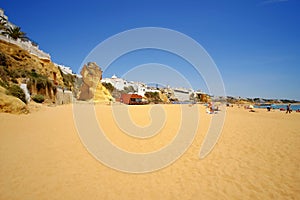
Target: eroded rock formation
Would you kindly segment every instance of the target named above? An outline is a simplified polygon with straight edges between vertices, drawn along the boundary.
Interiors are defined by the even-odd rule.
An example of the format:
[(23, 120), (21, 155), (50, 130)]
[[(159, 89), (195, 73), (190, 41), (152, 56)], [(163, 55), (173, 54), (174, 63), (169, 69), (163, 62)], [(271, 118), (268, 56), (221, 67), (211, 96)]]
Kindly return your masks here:
[(94, 62), (90, 62), (83, 66), (83, 67), (80, 73), (82, 76), (82, 83), (79, 90), (79, 95), (78, 99), (87, 101), (92, 100), (95, 102), (110, 101), (114, 100), (113, 99), (113, 98), (108, 90), (101, 84), (102, 74), (101, 68)]

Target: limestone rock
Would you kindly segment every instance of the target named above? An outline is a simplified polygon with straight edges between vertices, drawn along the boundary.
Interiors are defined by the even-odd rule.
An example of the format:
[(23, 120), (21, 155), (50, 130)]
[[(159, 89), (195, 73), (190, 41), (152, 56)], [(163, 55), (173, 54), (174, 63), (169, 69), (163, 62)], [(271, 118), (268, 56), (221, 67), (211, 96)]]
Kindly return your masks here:
[(79, 90), (79, 100), (92, 100), (96, 102), (107, 101), (112, 101), (113, 99), (111, 95), (107, 89), (103, 86), (101, 82), (102, 76), (102, 72), (100, 67), (94, 62), (89, 62), (83, 67), (80, 73), (82, 76), (82, 84)]
[(113, 101), (113, 98), (107, 88), (104, 87), (101, 83), (101, 82), (97, 85), (95, 94), (93, 100), (95, 102), (106, 102)]
[(13, 96), (7, 95), (5, 94), (6, 90), (2, 87), (0, 85), (0, 112), (13, 113), (15, 114), (28, 113), (28, 110), (26, 104), (19, 99)]

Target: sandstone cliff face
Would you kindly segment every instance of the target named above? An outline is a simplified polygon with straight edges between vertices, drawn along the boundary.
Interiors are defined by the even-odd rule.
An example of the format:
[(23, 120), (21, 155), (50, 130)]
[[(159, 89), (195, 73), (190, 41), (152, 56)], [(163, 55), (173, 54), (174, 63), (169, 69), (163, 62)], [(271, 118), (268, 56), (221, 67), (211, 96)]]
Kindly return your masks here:
[(70, 74), (64, 75), (61, 71), (56, 65), (49, 60), (40, 58), (32, 54), (16, 45), (0, 40), (0, 85), (8, 88), (10, 85), (15, 84), (19, 85), (22, 83), (26, 84), (31, 96), (38, 94), (42, 94), (45, 98), (46, 102), (59, 104), (71, 102), (72, 94), (67, 94), (60, 92), (60, 88), (73, 89), (73, 85), (75, 81), (76, 77)]
[(78, 99), (87, 101), (92, 100), (95, 102), (100, 102), (111, 101), (114, 99), (113, 98), (108, 90), (102, 85), (101, 81), (102, 77), (102, 73), (101, 69), (97, 64), (93, 62), (89, 62), (83, 67), (80, 74), (82, 75), (82, 83), (79, 90), (79, 95)]
[(53, 81), (55, 85), (59, 85), (63, 86), (63, 78), (58, 68), (50, 61), (41, 59), (36, 56), (29, 53), (28, 51), (24, 50), (16, 45), (8, 43), (4, 41), (0, 40), (0, 52), (1, 56), (0, 61), (0, 66), (6, 67), (5, 71), (6, 70), (11, 71), (13, 78), (20, 79), (23, 77), (25, 77), (27, 72), (35, 71), (35, 72), (44, 76), (48, 77), (49, 80)]

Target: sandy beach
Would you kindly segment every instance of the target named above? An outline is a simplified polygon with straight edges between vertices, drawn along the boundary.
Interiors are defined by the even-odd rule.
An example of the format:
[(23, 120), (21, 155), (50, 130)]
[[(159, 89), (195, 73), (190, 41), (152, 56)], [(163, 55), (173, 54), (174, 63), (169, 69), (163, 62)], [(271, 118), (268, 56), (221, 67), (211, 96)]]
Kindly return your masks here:
[[(255, 113), (236, 106), (228, 108), (222, 134), (212, 152), (204, 159), (199, 159), (199, 151), (209, 125), (212, 115), (206, 114), (204, 106), (199, 105), (200, 119), (197, 134), (191, 146), (178, 160), (168, 167), (151, 173), (137, 174), (124, 173), (110, 168), (102, 164), (89, 153), (79, 138), (73, 118), (72, 105), (51, 107), (44, 106), (38, 111), (26, 115), (0, 114), (0, 199), (88, 199), (255, 199), (300, 199), (300, 113), (293, 112), (289, 115), (277, 110), (269, 112), (257, 108)], [(113, 118), (111, 106), (103, 105), (96, 105), (96, 111), (98, 120), (106, 130), (108, 138), (117, 146), (131, 152), (144, 152), (154, 151), (166, 145), (174, 137), (173, 133), (178, 129), (180, 120), (180, 112), (179, 105), (163, 105), (167, 118), (165, 125), (160, 133), (148, 139), (135, 139), (124, 134), (116, 127)], [(148, 113), (152, 105), (145, 106), (131, 106), (129, 112), (133, 121), (140, 126), (144, 126), (152, 122)]]

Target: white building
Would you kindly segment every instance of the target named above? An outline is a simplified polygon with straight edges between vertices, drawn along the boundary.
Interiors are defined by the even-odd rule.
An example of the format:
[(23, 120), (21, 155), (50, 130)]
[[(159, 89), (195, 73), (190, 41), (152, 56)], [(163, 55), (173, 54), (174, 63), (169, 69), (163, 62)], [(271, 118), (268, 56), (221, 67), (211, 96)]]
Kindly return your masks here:
[(190, 89), (190, 90), (183, 88), (175, 88), (173, 89), (175, 98), (176, 98), (180, 101), (189, 101), (190, 99), (191, 94), (195, 93), (194, 92), (194, 91)]
[(121, 78), (119, 78), (115, 75), (114, 75), (110, 78), (104, 78), (100, 81), (102, 82), (109, 83), (113, 85), (117, 90), (124, 90), (124, 88), (129, 86), (128, 83), (129, 82)]
[(129, 87), (132, 86), (135, 91), (136, 94), (143, 96), (147, 92), (159, 92), (159, 90), (149, 88), (147, 85), (141, 82), (128, 81), (124, 79), (120, 78), (119, 78), (115, 75), (114, 75), (110, 78), (104, 78), (100, 81), (102, 82), (109, 83), (113, 85), (116, 89), (121, 91), (124, 90), (125, 87)]
[(74, 74), (71, 68), (63, 65), (57, 64), (55, 63), (56, 66), (59, 67), (64, 74), (69, 74), (74, 75)]
[[(40, 50), (38, 45), (34, 44), (29, 40), (23, 40), (19, 39), (15, 40), (16, 39), (11, 38), (7, 35), (5, 36), (0, 33), (0, 40), (4, 40), (5, 41), (16, 45), (26, 50), (30, 53), (42, 59), (50, 60), (51, 58), (49, 54), (44, 52), (41, 50)], [(4, 10), (0, 8), (0, 16), (6, 20), (6, 23), (8, 27), (16, 27), (16, 25), (15, 25), (9, 21), (8, 22), (8, 17), (4, 14)]]
[(104, 82), (112, 84), (116, 89), (122, 91), (120, 90), (124, 90), (125, 87), (129, 87), (132, 86), (136, 92), (137, 90), (138, 92), (139, 88), (144, 84), (140, 83), (131, 81), (128, 81), (124, 79), (120, 78), (115, 75), (114, 75), (110, 78), (104, 78), (100, 81), (103, 82)]
[[(131, 85), (134, 89), (136, 94), (143, 96), (145, 96), (145, 93), (148, 92), (156, 92), (160, 93), (160, 90), (153, 88), (149, 87), (144, 83), (140, 82), (128, 81), (124, 79), (120, 78), (119, 78), (115, 75), (114, 75), (110, 78), (104, 78), (100, 81), (102, 82), (109, 83), (113, 85), (116, 89), (121, 91), (124, 90), (125, 87), (130, 87)], [(180, 101), (190, 101), (190, 97), (193, 93), (194, 96), (195, 91), (191, 89), (179, 88), (169, 88), (168, 86), (167, 91), (171, 92), (170, 93), (170, 95), (172, 95)]]
[(148, 85), (143, 84), (145, 85), (141, 85), (139, 86), (137, 94), (143, 96), (145, 96), (145, 93), (148, 92), (156, 92), (160, 93), (160, 90), (155, 89), (148, 87), (146, 86)]

